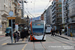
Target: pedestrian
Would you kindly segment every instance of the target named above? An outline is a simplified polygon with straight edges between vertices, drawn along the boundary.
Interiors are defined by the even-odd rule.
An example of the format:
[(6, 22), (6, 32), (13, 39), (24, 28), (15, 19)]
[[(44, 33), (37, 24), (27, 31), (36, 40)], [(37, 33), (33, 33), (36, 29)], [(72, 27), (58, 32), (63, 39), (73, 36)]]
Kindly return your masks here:
[(15, 31), (13, 34), (14, 39), (15, 43), (19, 41), (19, 35), (18, 31)]
[(53, 36), (55, 36), (56, 30), (55, 32), (55, 28), (53, 28)]
[(20, 35), (22, 39), (23, 42), (25, 35), (24, 29), (23, 29), (20, 34)]
[(67, 28), (65, 26), (65, 35), (67, 35)]
[(17, 33), (15, 32), (14, 31), (13, 35), (15, 43), (16, 43), (17, 39)]
[(20, 38), (19, 33), (20, 32), (16, 31), (17, 35), (16, 39), (17, 37), (17, 43), (19, 40), (19, 36)]
[(27, 39), (28, 35), (28, 28), (26, 27), (24, 28), (25, 32), (25, 36)]
[(53, 27), (51, 30), (51, 36), (53, 36)]
[(59, 30), (60, 36), (61, 34), (61, 27)]

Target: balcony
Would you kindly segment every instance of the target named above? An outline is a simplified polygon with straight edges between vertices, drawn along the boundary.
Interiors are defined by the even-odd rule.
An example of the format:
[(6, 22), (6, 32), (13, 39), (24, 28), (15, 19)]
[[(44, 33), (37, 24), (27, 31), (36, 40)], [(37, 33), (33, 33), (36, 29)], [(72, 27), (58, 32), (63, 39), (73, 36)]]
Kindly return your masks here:
[(13, 2), (13, 4), (17, 5), (17, 0), (13, 0), (12, 4)]
[(56, 7), (57, 11), (59, 9), (62, 9), (62, 7)]
[(57, 20), (56, 23), (61, 24), (62, 22), (62, 20)]
[(53, 0), (52, 5), (55, 5), (56, 1), (54, 1)]
[(52, 21), (56, 19), (54, 18), (53, 18)]
[(71, 18), (75, 17), (75, 13), (72, 14), (68, 16), (72, 17)]
[(52, 13), (56, 12), (56, 8), (53, 12), (52, 10)]
[(62, 4), (62, 2), (57, 2), (57, 4)]
[(61, 11), (57, 11), (57, 14), (62, 14), (62, 12)]
[(55, 7), (56, 9), (56, 5), (55, 4), (52, 8), (52, 11)]
[(52, 18), (56, 16), (56, 14), (55, 14), (51, 16), (53, 17)]

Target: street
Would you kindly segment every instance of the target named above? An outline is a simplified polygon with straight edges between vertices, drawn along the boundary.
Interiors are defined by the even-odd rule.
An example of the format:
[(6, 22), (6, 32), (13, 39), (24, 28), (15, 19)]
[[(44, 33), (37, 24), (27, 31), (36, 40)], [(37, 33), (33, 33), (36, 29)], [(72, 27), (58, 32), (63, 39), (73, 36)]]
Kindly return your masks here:
[(29, 38), (26, 39), (26, 37), (23, 42), (20, 38), (19, 42), (18, 42), (15, 44), (11, 44), (11, 42), (10, 37), (8, 37), (0, 36), (0, 50), (75, 50), (75, 41), (73, 41), (66, 39), (56, 36), (51, 36), (50, 34), (46, 34), (46, 41), (30, 41), (28, 40)]

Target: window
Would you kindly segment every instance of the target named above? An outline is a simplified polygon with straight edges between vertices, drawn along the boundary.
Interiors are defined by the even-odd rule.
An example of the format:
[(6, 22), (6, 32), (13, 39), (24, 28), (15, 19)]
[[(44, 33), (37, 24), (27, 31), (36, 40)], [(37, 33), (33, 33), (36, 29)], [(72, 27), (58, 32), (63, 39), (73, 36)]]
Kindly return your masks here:
[(62, 0), (59, 0), (59, 2), (62, 2)]
[(60, 9), (57, 11), (61, 12), (63, 10)]
[(58, 6), (58, 7), (62, 7), (60, 3)]

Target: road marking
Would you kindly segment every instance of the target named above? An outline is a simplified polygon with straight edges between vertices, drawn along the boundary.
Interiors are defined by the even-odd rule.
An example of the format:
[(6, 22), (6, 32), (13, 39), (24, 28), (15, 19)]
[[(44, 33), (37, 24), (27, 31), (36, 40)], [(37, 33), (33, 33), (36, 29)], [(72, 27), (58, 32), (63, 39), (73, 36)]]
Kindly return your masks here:
[(4, 43), (1, 45), (6, 45), (8, 43)]
[(24, 50), (27, 44), (26, 43), (22, 49), (23, 50)]
[(65, 45), (67, 44), (63, 44), (61, 45)]
[(26, 38), (23, 40), (25, 41), (21, 41), (24, 42), (25, 42)]
[[(27, 44), (26, 43), (22, 49), (23, 50), (24, 50)], [(26, 37), (24, 41), (21, 42), (25, 42), (26, 39)]]

